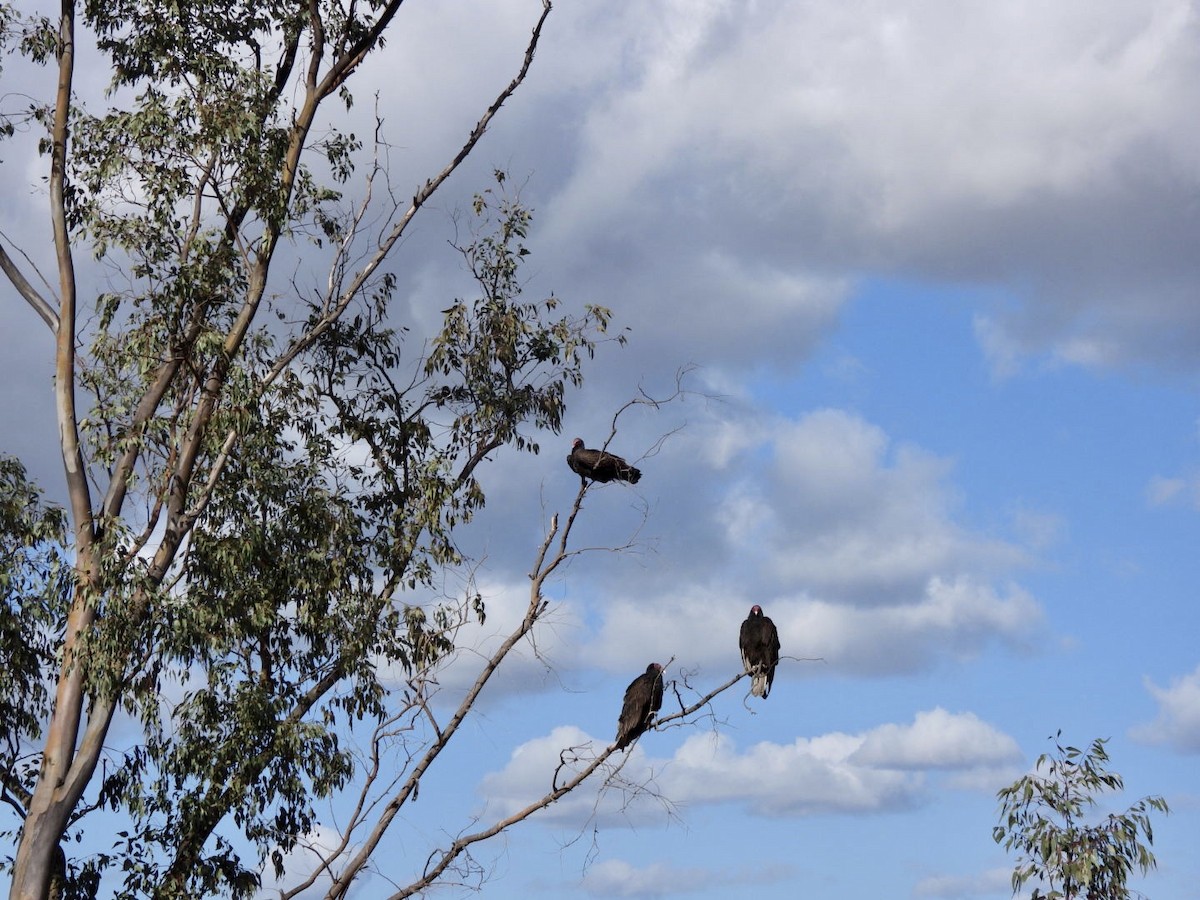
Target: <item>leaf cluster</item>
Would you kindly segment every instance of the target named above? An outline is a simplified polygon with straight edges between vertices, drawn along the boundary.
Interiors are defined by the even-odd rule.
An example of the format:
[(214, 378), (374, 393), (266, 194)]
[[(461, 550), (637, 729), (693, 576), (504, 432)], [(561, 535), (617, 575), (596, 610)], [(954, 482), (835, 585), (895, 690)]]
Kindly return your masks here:
[(13, 457), (0, 455), (0, 660), (0, 729), (5, 743), (0, 748), (0, 793), (24, 790), (14, 770), (21, 751), (23, 740), (37, 734), (49, 703), (47, 684), (41, 674), (55, 658), (55, 636), (62, 628), (72, 584), (72, 571), (65, 550), (68, 543), (64, 511), (44, 501), (40, 491), (29, 479), (23, 463)]
[[(393, 278), (358, 300), (355, 311), (332, 325), (273, 382), (268, 378), (278, 351), (271, 332), (262, 330), (235, 361), (227, 361), (222, 399), (200, 450), (200, 469), (216, 465), (229, 434), (236, 436), (215, 483), (188, 491), (199, 510), (171, 577), (157, 581), (137, 550), (177, 488), (176, 464), (220, 350), (195, 341), (181, 377), (155, 414), (139, 417), (139, 400), (155, 374), (138, 363), (176, 335), (161, 302), (135, 302), (103, 322), (89, 359), (87, 384), (95, 390), (93, 457), (111, 463), (136, 445), (152, 517), (140, 533), (118, 521), (109, 523), (96, 603), (102, 618), (81, 646), (96, 695), (117, 694), (145, 728), (144, 742), (110, 761), (96, 807), (124, 810), (132, 822), (112, 850), (92, 859), (90, 873), (119, 869), (126, 892), (164, 897), (251, 893), (264, 858), (281, 867), (284, 854), (315, 825), (314, 804), (346, 785), (356, 763), (343, 738), (358, 722), (380, 724), (389, 714), (389, 695), (397, 683), (409, 683), (407, 705), (422, 708), (425, 675), (454, 650), (453, 633), (465, 614), (482, 619), (485, 611), (479, 595), (431, 604), (405, 594), (429, 595), (444, 571), (465, 563), (454, 536), (487, 501), (477, 466), (502, 447), (538, 452), (526, 428), (558, 429), (567, 385), (577, 385), (607, 322), (607, 311), (555, 316), (558, 301), (523, 302), (516, 277), (529, 211), (506, 200), (497, 231), (465, 248), (481, 295), (452, 305), (428, 353), (407, 355), (407, 332), (388, 325)], [(203, 263), (198, 254), (196, 272), (239, 291), (237, 270)], [(225, 834), (231, 827), (257, 849), (257, 858), (244, 861)], [(179, 273), (162, 283), (167, 291), (184, 291), (189, 278)], [(314, 301), (307, 322), (317, 322), (322, 311)]]
[(1121, 776), (1109, 770), (1105, 739), (1096, 739), (1086, 751), (1062, 744), (1060, 736), (1055, 742), (1055, 751), (1040, 755), (1033, 774), (1026, 775), (999, 792), (1001, 822), (993, 830), (994, 841), (1018, 853), (1019, 861), (1012, 878), (1014, 892), (1031, 879), (1038, 882), (1032, 899), (1105, 900), (1128, 897), (1127, 879), (1135, 868), (1144, 873), (1157, 865), (1149, 846), (1154, 842), (1150, 811), (1169, 812), (1166, 801), (1160, 796), (1143, 797), (1123, 813), (1111, 813), (1098, 822), (1084, 821), (1085, 813), (1096, 805), (1099, 795), (1124, 789)]

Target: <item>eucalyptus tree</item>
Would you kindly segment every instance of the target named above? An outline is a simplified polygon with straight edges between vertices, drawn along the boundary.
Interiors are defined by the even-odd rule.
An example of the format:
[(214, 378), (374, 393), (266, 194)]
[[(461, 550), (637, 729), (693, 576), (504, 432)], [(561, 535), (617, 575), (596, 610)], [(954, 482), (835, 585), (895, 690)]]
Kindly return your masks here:
[(1169, 813), (1167, 802), (1160, 796), (1143, 797), (1123, 813), (1111, 813), (1098, 821), (1086, 821), (1085, 815), (1103, 793), (1123, 789), (1123, 777), (1109, 770), (1106, 739), (1096, 739), (1086, 751), (1063, 745), (1057, 735), (1054, 752), (1040, 755), (1034, 773), (1023, 776), (997, 794), (1001, 802), (1000, 823), (992, 829), (995, 841), (1020, 855), (1012, 876), (1014, 894), (1028, 882), (1036, 882), (1032, 900), (1118, 900), (1132, 896), (1126, 881), (1135, 868), (1145, 873), (1157, 865), (1150, 846), (1154, 843), (1150, 812)]
[[(536, 431), (560, 429), (566, 394), (605, 335), (610, 313), (601, 306), (566, 315), (554, 297), (528, 302), (519, 277), (530, 212), (502, 189), (476, 195), (479, 230), (460, 247), (477, 296), (449, 304), (439, 333), (414, 340), (390, 316), (397, 280), (388, 264), (413, 218), (465, 159), (530, 69), (551, 4), (535, 7), (523, 58), (449, 160), (400, 202), (383, 158), (321, 117), (350, 107), (353, 77), (395, 27), (402, 0), (64, 1), (55, 17), (28, 16), (6, 3), (0, 16), (7, 47), (39, 64), (51, 89), (28, 115), (42, 129), (55, 273), (39, 283), (22, 248), (0, 239), (0, 269), (46, 326), (67, 503), (62, 512), (45, 503), (19, 462), (3, 460), (3, 717), (2, 800), (15, 816), (12, 897), (251, 895), (266, 864), (281, 870), (288, 853), (315, 826), (315, 802), (347, 786), (399, 742), (404, 762), (379, 801), (362, 802), (322, 865), (329, 896), (343, 896), (499, 664), (545, 610), (542, 580), (572, 553), (566, 542), (585, 487), (562, 528), (552, 527), (537, 559), (528, 611), (445, 722), (430, 705), (432, 674), (454, 652), (456, 631), (485, 608), (470, 591), (439, 604), (414, 602), (445, 570), (465, 563), (454, 533), (485, 504), (478, 468), (501, 447), (537, 453)], [(458, 838), (415, 877), (410, 894), (466, 862), (470, 848), (540, 807)], [(64, 851), (97, 814), (123, 817), (111, 846), (74, 860)], [(76, 61), (113, 73), (104, 109), (90, 108), (77, 96)], [(547, 806), (605, 762), (611, 747), (563, 769), (538, 804)], [(89, 293), (81, 255), (99, 257), (117, 288)], [(119, 753), (105, 744), (117, 717), (136, 726), (140, 738)], [(341, 736), (366, 727), (368, 751), (356, 756)], [(324, 273), (304, 284), (297, 259)]]

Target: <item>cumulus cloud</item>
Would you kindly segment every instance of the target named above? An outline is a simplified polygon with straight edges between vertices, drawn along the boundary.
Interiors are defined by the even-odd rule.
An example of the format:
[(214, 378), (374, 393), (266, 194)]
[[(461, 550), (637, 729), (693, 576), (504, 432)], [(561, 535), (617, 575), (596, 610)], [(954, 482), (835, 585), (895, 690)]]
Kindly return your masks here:
[(983, 769), (1016, 759), (1019, 754), (1013, 739), (969, 713), (951, 714), (940, 708), (918, 714), (910, 725), (886, 724), (857, 735), (833, 733), (811, 738), (798, 738), (791, 744), (758, 743), (741, 753), (726, 735), (695, 735), (686, 740), (658, 779), (668, 797), (689, 802), (737, 802), (764, 816), (803, 815), (825, 812), (877, 812), (907, 808), (924, 798), (928, 773), (942, 770), (960, 773)]
[(1022, 553), (1013, 545), (966, 532), (952, 520), (958, 496), (946, 483), (950, 463), (910, 445), (894, 446), (882, 429), (845, 410), (820, 409), (779, 427), (773, 437), (774, 457), (770, 483), (763, 488), (779, 498), (770, 507), (778, 527), (767, 544), (767, 553), (783, 584), (799, 584), (838, 597), (852, 597), (862, 602), (888, 602), (900, 594), (917, 592), (932, 574), (953, 575), (960, 572), (1010, 568), (1022, 562)]
[[(595, 610), (600, 622), (593, 639), (582, 642), (581, 660), (624, 672), (675, 655), (686, 665), (736, 666), (736, 630), (751, 605), (759, 602), (780, 628), (785, 657), (820, 658), (839, 671), (876, 674), (916, 671), (941, 660), (969, 658), (993, 641), (1023, 648), (1042, 613), (1037, 602), (1013, 577), (1060, 528), (1054, 517), (1016, 514), (1013, 527), (1024, 545), (969, 529), (957, 522), (960, 497), (950, 480), (950, 463), (912, 446), (895, 447), (883, 429), (845, 410), (821, 409), (792, 420), (756, 420), (738, 440), (722, 438), (729, 428), (702, 426), (666, 447), (654, 477), (668, 482), (661, 488), (677, 499), (664, 515), (664, 539), (656, 549), (662, 579), (642, 572), (635, 586), (620, 581), (605, 591)], [(804, 670), (785, 661), (782, 676)], [(717, 450), (706, 450), (710, 432)]]
[[(773, 600), (705, 590), (657, 597), (653, 603), (625, 599), (607, 602), (603, 611), (604, 621), (595, 638), (580, 649), (582, 662), (623, 672), (674, 656), (684, 665), (741, 670), (736, 648), (738, 629), (753, 602), (759, 602), (779, 628), (784, 657), (777, 677), (788, 678), (828, 671), (870, 675), (885, 675), (923, 670), (943, 659), (971, 659), (993, 641), (1023, 651), (1043, 611), (1029, 593), (1015, 584), (998, 589), (965, 577), (951, 581), (934, 578), (909, 602), (883, 606), (858, 607), (815, 599), (804, 595)], [(820, 666), (799, 661), (820, 659)]]
[[(961, 498), (951, 479), (951, 462), (910, 445), (898, 445), (879, 427), (846, 410), (825, 408), (790, 419), (753, 414), (736, 404), (709, 409), (689, 430), (674, 436), (647, 462), (644, 486), (604, 485), (589, 495), (572, 546), (616, 546), (644, 525), (648, 491), (672, 501), (652, 509), (653, 541), (632, 554), (592, 553), (575, 559), (550, 586), (551, 615), (501, 672), (490, 692), (543, 689), (576, 666), (621, 673), (638, 673), (651, 660), (732, 673), (741, 669), (735, 647), (738, 627), (752, 603), (761, 603), (780, 628), (784, 649), (783, 679), (828, 670), (873, 675), (918, 671), (943, 661), (969, 659), (994, 642), (1022, 650), (1042, 613), (1036, 600), (1012, 578), (1054, 525), (1049, 519), (1017, 516), (1014, 530), (1028, 546), (973, 530), (957, 522)], [(530, 595), (523, 571), (539, 538), (537, 529), (515, 538), (513, 528), (484, 527), (493, 545), (479, 550), (490, 561), (475, 577), (489, 609), (485, 625), (468, 622), (459, 633), (460, 655), (440, 680), (445, 688), (464, 687), (475, 678), (474, 662), (494, 648), (523, 614)], [(540, 497), (530, 478), (544, 478), (543, 491), (565, 501), (578, 482), (558, 457), (508, 466), (497, 514), (503, 522), (545, 520), (532, 504)], [(823, 666), (798, 665), (796, 659), (823, 659)], [(520, 539), (528, 549), (523, 554), (512, 549)]]
[(877, 675), (921, 670), (941, 658), (966, 659), (974, 657), (989, 642), (996, 639), (1018, 649), (1025, 647), (1033, 628), (1042, 617), (1041, 608), (1027, 591), (1013, 584), (1000, 591), (965, 577), (950, 582), (934, 577), (916, 602), (866, 609), (819, 601), (802, 603), (786, 627), (791, 643), (801, 657), (819, 657), (840, 670)]
[[(551, 791), (552, 787), (583, 767), (610, 742), (592, 736), (577, 726), (565, 725), (554, 728), (548, 735), (528, 741), (515, 748), (505, 769), (485, 775), (478, 790), (484, 796), (489, 817), (501, 818), (521, 810)], [(592, 791), (586, 785), (562, 798), (538, 814), (536, 821), (546, 824), (564, 824), (575, 826), (591, 821), (604, 826), (639, 825), (666, 822), (671, 812), (670, 805), (662, 803), (655, 779), (655, 766), (648, 762), (640, 745), (634, 745), (620, 775)], [(618, 755), (613, 763), (622, 762), (624, 758)]]
[[(786, 657), (825, 659), (821, 667), (786, 661), (780, 677), (798, 677), (821, 669), (869, 675), (917, 671), (947, 660), (967, 659), (995, 643), (1023, 650), (1041, 616), (1040, 605), (1015, 579), (1061, 528), (1051, 515), (1016, 512), (1009, 538), (963, 525), (951, 461), (891, 438), (882, 428), (851, 412), (827, 407), (791, 418), (766, 415), (736, 401), (687, 408), (689, 428), (670, 436), (657, 453), (640, 462), (646, 474), (640, 485), (602, 485), (589, 493), (572, 537), (572, 548), (631, 546), (624, 552), (593, 552), (574, 557), (546, 587), (552, 614), (531, 643), (522, 641), (517, 658), (500, 673), (501, 690), (544, 687), (577, 665), (636, 674), (651, 660), (736, 672), (736, 632), (752, 603), (762, 604), (780, 628)], [(490, 503), (461, 544), (483, 564), (473, 577), (489, 608), (486, 624), (466, 624), (458, 642), (468, 649), (442, 682), (461, 686), (475, 677), (468, 662), (493, 648), (523, 614), (529, 598), (528, 568), (553, 511), (565, 514), (579, 481), (565, 466), (565, 447), (538, 457), (501, 458), (499, 474), (486, 485)], [(634, 459), (653, 443), (636, 428), (621, 434), (619, 450)]]
[(939, 707), (932, 710), (918, 713), (911, 725), (886, 724), (866, 734), (861, 747), (854, 753), (854, 761), (865, 764), (904, 769), (958, 769), (1018, 762), (1022, 756), (1016, 741), (971, 713), (953, 714)]
[[(694, 734), (684, 740), (671, 757), (662, 759), (648, 755), (645, 741), (639, 742), (620, 773), (627, 782), (644, 788), (636, 793), (606, 787), (598, 799), (576, 792), (546, 812), (545, 821), (581, 821), (591, 815), (613, 824), (664, 821), (666, 804), (683, 806), (732, 802), (760, 816), (785, 817), (832, 813), (867, 814), (908, 809), (923, 801), (931, 774), (958, 776), (994, 771), (997, 766), (1015, 762), (1020, 754), (1013, 739), (971, 713), (953, 713), (937, 708), (918, 713), (910, 725), (886, 724), (859, 734), (831, 733), (786, 743), (760, 742), (741, 751), (734, 740), (720, 733)], [(547, 790), (564, 748), (594, 746), (598, 743), (577, 727), (564, 726), (520, 746), (502, 771), (485, 776), (480, 788), (491, 809), (501, 815), (516, 811)]]
[(1135, 739), (1156, 744), (1168, 744), (1184, 754), (1200, 753), (1200, 665), (1192, 673), (1171, 679), (1169, 687), (1160, 687), (1148, 678), (1144, 681), (1146, 688), (1158, 703), (1159, 709), (1155, 720), (1132, 729), (1131, 734)]
[(680, 803), (739, 803), (755, 814), (769, 816), (798, 816), (832, 812), (869, 813), (907, 809), (917, 804), (925, 789), (924, 773), (856, 764), (852, 758), (864, 737), (834, 733), (809, 739), (797, 738), (792, 744), (759, 743), (739, 753), (733, 740), (721, 735), (694, 735), (685, 741), (659, 779), (667, 796)]
[[(1194, 302), (1200, 267), (1183, 237), (1196, 231), (1189, 199), (1200, 177), (1197, 124), (1180, 111), (1194, 108), (1200, 65), (1186, 1), (1037, 4), (962, 12), (943, 3), (800, 4), (750, 7), (726, 2), (689, 4), (660, 0), (628, 13), (586, 3), (556, 9), (530, 80), (496, 123), (481, 156), (503, 146), (502, 160), (537, 172), (527, 188), (537, 211), (533, 247), (538, 286), (613, 305), (620, 322), (634, 326), (634, 344), (606, 366), (648, 373), (696, 360), (739, 389), (747, 371), (797, 365), (832, 327), (864, 273), (1002, 285), (1019, 295), (1009, 307), (980, 312), (976, 331), (997, 372), (1015, 373), (1031, 352), (1093, 366), (1145, 355), (1154, 335), (1153, 359), (1200, 359), (1200, 306)], [(461, 133), (460, 120), (434, 110), (471, 110), (508, 64), (529, 23), (515, 4), (483, 5), (472, 14), (500, 37), (465, 50), (481, 67), (397, 99), (392, 121), (430, 123), (441, 146)], [(374, 64), (390, 84), (472, 37), (451, 18), (421, 14), (408, 40)], [(953, 529), (895, 549), (904, 559), (955, 552)], [(445, 271), (411, 291), (436, 313), (447, 295)], [(727, 498), (739, 524), (753, 526), (756, 494)], [(897, 559), (859, 554), (865, 576)], [(913, 476), (921, 462), (895, 459)], [(403, 157), (427, 153), (422, 140)], [(854, 544), (838, 544), (848, 561)]]

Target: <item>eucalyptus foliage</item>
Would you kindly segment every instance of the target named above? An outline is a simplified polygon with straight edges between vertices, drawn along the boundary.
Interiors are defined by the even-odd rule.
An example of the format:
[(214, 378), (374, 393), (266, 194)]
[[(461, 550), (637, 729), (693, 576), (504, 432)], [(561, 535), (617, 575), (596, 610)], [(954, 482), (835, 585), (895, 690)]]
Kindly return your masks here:
[(62, 630), (70, 584), (70, 564), (65, 554), (66, 524), (62, 510), (46, 504), (39, 489), (29, 481), (25, 468), (18, 459), (0, 455), (0, 603), (0, 658), (6, 662), (0, 666), (0, 720), (4, 725), (4, 744), (0, 749), (0, 770), (10, 779), (17, 765), (27, 765), (21, 759), (21, 738), (36, 732), (43, 717), (48, 714), (50, 697), (47, 684), (40, 674), (54, 662), (53, 634)]
[(1157, 865), (1149, 846), (1154, 842), (1150, 811), (1168, 812), (1168, 805), (1161, 796), (1144, 797), (1121, 814), (1111, 813), (1098, 822), (1085, 822), (1085, 814), (1096, 805), (1099, 794), (1123, 790), (1122, 776), (1109, 770), (1105, 739), (1096, 739), (1087, 751), (1055, 742), (1055, 752), (1040, 755), (1033, 774), (1026, 775), (1000, 791), (1000, 824), (993, 829), (994, 840), (1019, 854), (1012, 878), (1014, 893), (1031, 880), (1037, 881), (1032, 900), (1063, 898), (1067, 900), (1117, 900), (1131, 896), (1126, 881), (1135, 868), (1144, 873)]
[[(392, 722), (420, 763), (410, 790), (461, 720), (440, 727), (427, 708), (430, 673), (455, 650), (455, 629), (486, 611), (470, 591), (433, 604), (446, 572), (467, 564), (454, 536), (486, 503), (478, 470), (502, 448), (537, 453), (537, 432), (560, 429), (567, 388), (577, 384), (610, 319), (602, 306), (566, 314), (556, 298), (526, 299), (520, 275), (531, 212), (507, 192), (504, 176), (475, 198), (473, 236), (458, 247), (477, 291), (448, 305), (437, 334), (410, 335), (392, 310), (398, 281), (389, 261), (413, 217), (466, 157), (529, 69), (550, 3), (542, 3), (516, 77), (500, 91), (449, 162), (400, 203), (377, 147), (317, 117), (326, 100), (348, 111), (351, 79), (366, 56), (380, 50), (402, 2), (198, 0), (65, 1), (56, 16), (26, 15), (0, 4), (3, 46), (45, 67), (48, 99), (0, 118), (8, 137), (16, 120), (42, 127), (56, 270), (52, 297), (35, 287), (24, 248), (0, 241), (0, 269), (49, 328), (67, 504), (48, 507), (18, 461), (0, 458), (2, 797), (17, 850), (5, 861), (15, 897), (252, 895), (265, 865), (282, 872), (287, 853), (315, 826), (315, 806), (362, 774), (344, 736), (365, 728), (377, 745)], [(74, 89), (75, 66), (85, 52), (90, 68), (112, 72), (104, 108), (85, 108)], [(66, 852), (97, 815), (123, 823), (103, 850), (75, 860)], [(89, 295), (74, 260), (81, 251), (100, 261), (106, 288)], [(118, 715), (141, 736), (117, 749), (105, 740)], [(363, 863), (359, 861), (329, 893), (340, 897)], [(535, 597), (525, 631), (544, 607)]]

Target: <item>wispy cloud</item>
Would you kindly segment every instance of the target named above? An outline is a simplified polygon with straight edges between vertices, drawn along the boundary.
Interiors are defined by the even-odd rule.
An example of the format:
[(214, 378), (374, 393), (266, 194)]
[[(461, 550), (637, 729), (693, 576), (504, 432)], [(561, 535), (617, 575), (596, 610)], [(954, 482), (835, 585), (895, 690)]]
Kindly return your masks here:
[(679, 866), (668, 863), (656, 863), (646, 866), (635, 866), (623, 860), (605, 860), (590, 867), (583, 881), (583, 889), (590, 895), (607, 898), (658, 898), (704, 890), (764, 888), (790, 877), (794, 870), (787, 866), (775, 865), (763, 867), (745, 866), (732, 870), (713, 869), (702, 866)]
[(1158, 703), (1159, 709), (1154, 721), (1136, 727), (1129, 732), (1135, 739), (1154, 744), (1168, 744), (1184, 754), (1200, 753), (1200, 665), (1192, 673), (1172, 678), (1169, 687), (1160, 687), (1147, 677), (1144, 681), (1145, 687)]
[(1145, 489), (1145, 496), (1148, 507), (1165, 507), (1183, 504), (1200, 511), (1200, 475), (1192, 474), (1171, 477), (1157, 476), (1151, 478)]
[(913, 888), (913, 896), (920, 898), (938, 898), (938, 900), (966, 900), (979, 896), (994, 897), (1008, 896), (1011, 892), (1011, 869), (994, 868), (972, 875), (933, 875), (922, 878)]

